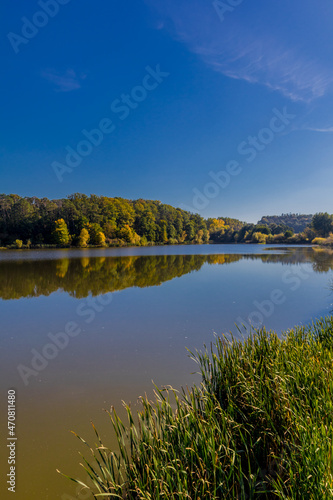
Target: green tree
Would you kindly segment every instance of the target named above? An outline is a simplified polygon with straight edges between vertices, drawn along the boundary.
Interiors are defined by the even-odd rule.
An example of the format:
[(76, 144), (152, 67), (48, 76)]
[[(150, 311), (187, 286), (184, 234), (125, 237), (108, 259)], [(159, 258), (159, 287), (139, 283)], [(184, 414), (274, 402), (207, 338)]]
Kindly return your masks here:
[(206, 244), (208, 243), (210, 238), (209, 232), (205, 227), (203, 230), (203, 243), (207, 243)]
[[(152, 212), (148, 207), (143, 210), (138, 212), (135, 223), (135, 229), (137, 233), (141, 236), (145, 236), (148, 241), (155, 242), (156, 238), (156, 229), (155, 218)], [(138, 206), (141, 207), (142, 203)]]
[(177, 233), (174, 225), (172, 224), (171, 223), (168, 227), (168, 237), (172, 239), (175, 239), (177, 237)]
[(258, 233), (269, 235), (271, 234), (271, 230), (268, 226), (264, 225), (261, 225), (257, 224), (254, 229), (256, 233), (257, 232), (260, 232)]
[(117, 226), (115, 221), (113, 220), (109, 220), (103, 224), (103, 232), (107, 238), (112, 239), (116, 237), (117, 230)]
[(187, 237), (186, 239), (189, 241), (191, 241), (194, 239), (195, 235), (194, 225), (193, 221), (189, 221), (186, 225), (185, 229)]
[(176, 229), (178, 238), (179, 237), (182, 237), (183, 231), (183, 220), (182, 213), (177, 208), (177, 214), (176, 219), (174, 225)]
[(330, 232), (333, 232), (333, 216), (328, 214), (327, 212), (325, 213), (316, 213), (313, 217), (311, 226), (313, 227), (319, 236), (326, 237), (328, 236)]
[(126, 242), (131, 244), (134, 245), (138, 245), (140, 242), (140, 237), (132, 228), (127, 225), (126, 225), (118, 231), (118, 237)]
[(198, 230), (195, 236), (195, 239), (194, 240), (196, 244), (202, 244), (203, 242), (203, 230), (199, 230), (199, 232)]
[(70, 236), (68, 230), (67, 225), (64, 220), (63, 218), (56, 220), (54, 224), (54, 229), (52, 234), (53, 236), (53, 241), (57, 244), (63, 246), (67, 246), (70, 242)]
[(316, 233), (314, 229), (310, 226), (306, 228), (305, 229), (301, 235), (303, 238), (305, 242), (312, 242), (312, 240), (316, 237)]
[(159, 240), (161, 243), (165, 243), (168, 241), (167, 230), (167, 221), (163, 219), (159, 221)]
[(98, 223), (87, 224), (87, 229), (88, 229), (90, 237), (90, 243), (93, 245), (100, 245), (100, 238), (99, 233), (102, 233), (104, 237), (104, 243), (105, 241), (105, 237), (101, 227)]

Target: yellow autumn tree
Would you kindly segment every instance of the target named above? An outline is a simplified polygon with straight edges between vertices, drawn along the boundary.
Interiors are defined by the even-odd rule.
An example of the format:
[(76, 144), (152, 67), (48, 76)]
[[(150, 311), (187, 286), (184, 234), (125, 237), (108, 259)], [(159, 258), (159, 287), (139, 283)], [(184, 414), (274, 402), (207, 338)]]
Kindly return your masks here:
[(103, 232), (99, 231), (101, 232), (98, 232), (95, 238), (95, 242), (97, 246), (106, 246), (106, 238)]
[(78, 241), (78, 246), (83, 248), (88, 246), (87, 245), (88, 241), (89, 241), (90, 237), (88, 230), (85, 228), (83, 228), (80, 233)]

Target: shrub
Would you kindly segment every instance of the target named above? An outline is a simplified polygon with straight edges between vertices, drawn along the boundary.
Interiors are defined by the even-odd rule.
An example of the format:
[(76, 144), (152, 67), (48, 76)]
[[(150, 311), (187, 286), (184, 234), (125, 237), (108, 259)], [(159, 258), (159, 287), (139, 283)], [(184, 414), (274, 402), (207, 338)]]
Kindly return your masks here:
[(176, 245), (178, 244), (178, 240), (175, 238), (169, 238), (168, 243), (168, 245)]
[(141, 238), (140, 242), (140, 246), (146, 246), (148, 245), (148, 241), (146, 236), (144, 234)]
[(23, 245), (23, 241), (22, 240), (16, 239), (14, 243), (14, 244), (17, 249), (21, 249)]
[(277, 244), (279, 243), (283, 243), (285, 240), (285, 238), (284, 233), (281, 233), (274, 235), (273, 240), (273, 242)]
[(333, 246), (333, 235), (331, 232), (327, 238), (323, 238), (319, 237), (315, 238), (312, 242), (312, 244), (316, 244), (324, 246)]
[(330, 246), (333, 246), (333, 235), (331, 232), (329, 236), (326, 240), (326, 244)]
[(318, 237), (317, 237), (313, 239), (311, 243), (314, 244), (322, 245), (325, 244), (326, 240), (326, 238)]
[(303, 233), (296, 233), (288, 239), (288, 243), (297, 243), (295, 244), (302, 243), (306, 243), (306, 239), (304, 237)]

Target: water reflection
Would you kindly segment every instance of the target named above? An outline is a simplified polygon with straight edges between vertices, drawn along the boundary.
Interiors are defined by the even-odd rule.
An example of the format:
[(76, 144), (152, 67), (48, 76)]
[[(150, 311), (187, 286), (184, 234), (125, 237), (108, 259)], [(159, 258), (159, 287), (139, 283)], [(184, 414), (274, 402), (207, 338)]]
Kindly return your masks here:
[(30, 260), (0, 261), (0, 298), (4, 300), (37, 297), (42, 295), (47, 296), (56, 291), (63, 291), (76, 298), (83, 298), (89, 295), (97, 295), (133, 287), (145, 287), (158, 286), (165, 282), (192, 272), (200, 270), (204, 264), (211, 265), (227, 265), (242, 260), (260, 260), (265, 263), (281, 263), (287, 265), (311, 263), (315, 273), (326, 273), (333, 269), (333, 250), (308, 248), (286, 248), (285, 253), (277, 254), (251, 254), (195, 255), (162, 255), (146, 256), (66, 258), (55, 260)]

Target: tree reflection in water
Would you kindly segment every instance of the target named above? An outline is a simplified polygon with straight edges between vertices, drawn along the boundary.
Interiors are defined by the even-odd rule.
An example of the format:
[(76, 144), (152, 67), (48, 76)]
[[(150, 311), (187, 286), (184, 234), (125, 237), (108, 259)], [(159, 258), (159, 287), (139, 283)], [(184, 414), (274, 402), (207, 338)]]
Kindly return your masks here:
[(306, 263), (311, 263), (314, 271), (318, 273), (326, 273), (333, 269), (333, 250), (305, 247), (293, 249), (288, 248), (284, 254), (231, 254), (209, 255), (172, 255), (109, 257), (96, 257), (68, 258), (49, 260), (30, 260), (0, 261), (0, 298), (5, 300), (43, 296), (47, 296), (56, 291), (63, 291), (76, 298), (83, 298), (89, 295), (95, 296), (132, 287), (142, 287), (158, 286), (165, 282), (201, 269), (204, 264), (213, 265), (228, 265), (241, 260), (260, 260), (265, 263), (280, 263), (288, 265)]

